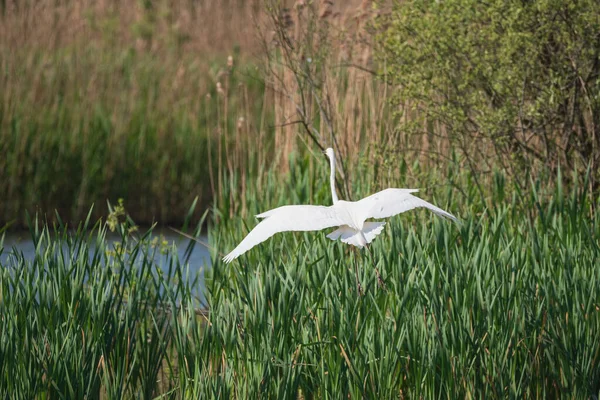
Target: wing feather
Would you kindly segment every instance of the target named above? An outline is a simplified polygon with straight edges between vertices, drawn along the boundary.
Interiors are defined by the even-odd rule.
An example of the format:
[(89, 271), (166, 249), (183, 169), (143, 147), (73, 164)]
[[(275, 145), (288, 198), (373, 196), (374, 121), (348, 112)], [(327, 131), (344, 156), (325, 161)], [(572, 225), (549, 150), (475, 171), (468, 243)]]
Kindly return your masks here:
[(223, 258), (226, 263), (230, 262), (255, 246), (271, 237), (277, 233), (287, 231), (315, 231), (331, 227), (345, 224), (340, 214), (337, 209), (333, 207), (305, 205), (293, 205), (280, 207), (276, 209), (268, 211), (268, 218), (263, 219), (242, 241), (234, 250)]
[(360, 208), (367, 210), (365, 218), (374, 218), (378, 219), (390, 217), (419, 207), (423, 207), (428, 209), (441, 216), (452, 220), (457, 221), (456, 217), (434, 205), (411, 194), (418, 191), (417, 189), (401, 189), (389, 188), (376, 193), (359, 201)]
[(262, 214), (257, 214), (256, 217), (261, 219), (270, 217), (277, 209), (278, 208), (261, 213)]

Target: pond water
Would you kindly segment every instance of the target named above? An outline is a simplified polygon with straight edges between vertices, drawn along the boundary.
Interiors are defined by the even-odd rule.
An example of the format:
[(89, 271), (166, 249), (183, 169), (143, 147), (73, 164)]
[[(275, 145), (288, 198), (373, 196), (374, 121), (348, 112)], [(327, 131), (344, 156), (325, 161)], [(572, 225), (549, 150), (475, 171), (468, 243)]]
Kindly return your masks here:
[[(12, 232), (6, 233), (4, 240), (4, 249), (0, 257), (0, 265), (6, 265), (11, 254), (15, 251), (22, 253), (26, 259), (33, 259), (35, 255), (35, 246), (28, 231)], [(196, 243), (189, 259), (189, 270), (191, 277), (199, 273), (201, 274), (199, 281), (202, 287), (203, 282), (202, 275), (203, 271), (210, 267), (210, 255), (208, 249), (202, 244)], [(176, 244), (179, 259), (183, 262), (186, 249), (191, 240), (171, 230), (165, 229), (155, 229), (151, 236), (166, 240), (169, 245)], [(168, 269), (167, 256), (157, 251), (155, 262), (164, 270)], [(120, 238), (115, 234), (107, 234), (107, 243), (120, 242)], [(202, 236), (199, 239), (206, 244), (207, 238)], [(201, 287), (197, 290), (201, 291)]]

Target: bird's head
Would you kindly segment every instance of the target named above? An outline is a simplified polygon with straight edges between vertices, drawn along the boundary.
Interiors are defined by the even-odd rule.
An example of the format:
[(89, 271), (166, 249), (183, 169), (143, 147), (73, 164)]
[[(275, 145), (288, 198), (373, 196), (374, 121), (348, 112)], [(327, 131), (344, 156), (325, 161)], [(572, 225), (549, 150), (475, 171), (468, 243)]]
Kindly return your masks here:
[(325, 154), (331, 159), (335, 158), (334, 157), (334, 150), (332, 148), (328, 148), (324, 151), (324, 155)]

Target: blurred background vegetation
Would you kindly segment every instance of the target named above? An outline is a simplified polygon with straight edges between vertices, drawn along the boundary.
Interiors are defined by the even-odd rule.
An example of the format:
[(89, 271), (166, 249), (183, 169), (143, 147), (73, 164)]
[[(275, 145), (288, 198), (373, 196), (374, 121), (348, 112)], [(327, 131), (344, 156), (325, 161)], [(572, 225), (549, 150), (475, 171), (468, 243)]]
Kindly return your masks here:
[[(369, 159), (376, 176), (402, 186), (412, 182), (396, 181), (401, 167), (417, 179), (413, 164), (447, 170), (450, 164), (468, 170), (482, 197), (494, 171), (502, 171), (525, 190), (531, 177), (553, 182), (559, 168), (566, 183), (589, 175), (590, 195), (598, 194), (600, 152), (598, 128), (600, 113), (599, 69), (600, 33), (599, 6), (593, 1), (566, 3), (553, 1), (480, 3), (466, 0), (443, 2), (228, 1), (212, 2), (172, 0), (122, 2), (73, 0), (65, 2), (42, 0), (26, 2), (3, 1), (0, 5), (0, 89), (0, 189), (4, 195), (0, 207), (0, 223), (24, 224), (24, 210), (52, 216), (55, 209), (68, 221), (81, 221), (91, 204), (123, 198), (134, 219), (143, 224), (179, 222), (196, 195), (205, 209), (229, 185), (242, 189), (271, 166), (286, 174), (289, 153), (333, 146), (347, 165), (342, 165), (340, 186), (349, 197), (354, 166)], [(420, 175), (421, 186), (441, 185)]]
[[(252, 16), (261, 8), (258, 2), (118, 1), (75, 1), (66, 2), (44, 1), (19, 2), (3, 1), (0, 5), (0, 51), (2, 99), (0, 103), (0, 170), (3, 199), (0, 203), (0, 221), (24, 224), (24, 210), (52, 215), (55, 208), (69, 222), (83, 219), (92, 203), (100, 203), (96, 210), (102, 212), (107, 199), (124, 198), (131, 213), (140, 223), (180, 221), (196, 195), (206, 207), (213, 195), (209, 180), (209, 153), (217, 153), (216, 148), (209, 148), (211, 136), (215, 138), (213, 144), (222, 139), (224, 132), (235, 132), (238, 119), (245, 117), (244, 134), (262, 112), (264, 83), (252, 75), (253, 55), (258, 49)], [(234, 65), (227, 66), (228, 55), (234, 57)], [(238, 64), (247, 72), (233, 73)], [(227, 92), (227, 105), (220, 94)]]

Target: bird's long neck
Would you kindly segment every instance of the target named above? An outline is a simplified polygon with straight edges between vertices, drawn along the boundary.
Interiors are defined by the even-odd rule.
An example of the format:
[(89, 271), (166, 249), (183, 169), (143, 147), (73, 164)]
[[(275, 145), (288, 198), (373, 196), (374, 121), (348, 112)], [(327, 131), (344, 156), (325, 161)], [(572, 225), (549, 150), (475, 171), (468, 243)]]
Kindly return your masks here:
[(338, 202), (339, 200), (336, 192), (335, 183), (335, 157), (330, 157), (330, 183), (333, 202), (334, 204)]

